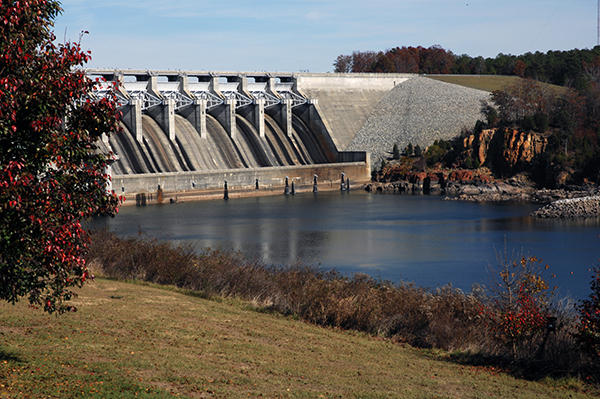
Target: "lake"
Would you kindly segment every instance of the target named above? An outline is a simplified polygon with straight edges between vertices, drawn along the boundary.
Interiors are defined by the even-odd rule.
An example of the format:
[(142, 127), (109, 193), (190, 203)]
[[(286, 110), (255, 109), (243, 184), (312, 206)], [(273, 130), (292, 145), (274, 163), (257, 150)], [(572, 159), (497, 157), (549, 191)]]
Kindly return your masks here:
[(507, 253), (513, 260), (523, 255), (540, 257), (556, 276), (550, 283), (558, 286), (561, 296), (580, 298), (589, 295), (590, 267), (597, 264), (600, 257), (600, 218), (571, 221), (539, 220), (528, 215), (538, 206), (527, 204), (482, 204), (442, 200), (438, 197), (364, 193), (356, 191), (348, 193), (335, 192), (305, 193), (287, 197), (279, 196), (181, 203), (142, 207), (123, 207), (115, 218), (97, 218), (90, 225), (95, 228), (105, 227), (121, 236), (142, 235), (176, 243), (189, 243), (199, 250), (206, 247), (239, 250), (248, 257), (258, 258), (269, 264), (288, 265), (300, 262), (326, 269), (335, 269), (345, 274), (360, 272), (385, 280), (412, 282), (423, 287), (435, 287), (447, 284), (469, 291), (473, 284), (491, 284), (491, 270), (498, 264), (497, 259)]

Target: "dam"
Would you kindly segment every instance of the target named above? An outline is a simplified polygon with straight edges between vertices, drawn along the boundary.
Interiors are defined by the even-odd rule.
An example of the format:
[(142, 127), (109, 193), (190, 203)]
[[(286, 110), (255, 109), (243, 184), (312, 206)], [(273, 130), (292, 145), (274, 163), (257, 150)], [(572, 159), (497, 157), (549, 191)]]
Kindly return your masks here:
[[(107, 96), (113, 86), (122, 115), (120, 133), (103, 137), (99, 145), (101, 151), (114, 153), (116, 161), (110, 166), (114, 191), (126, 195), (156, 192), (159, 187), (164, 191), (181, 193), (191, 191), (221, 189), (226, 180), (232, 189), (249, 190), (260, 184), (261, 188), (282, 187), (288, 179), (299, 187), (312, 185), (315, 180), (328, 187), (334, 187), (342, 175), (356, 183), (369, 181), (371, 172), (371, 153), (376, 154), (378, 162), (399, 138), (393, 134), (402, 134), (414, 142), (431, 143), (440, 131), (419, 132), (420, 127), (381, 126), (381, 120), (412, 114), (410, 103), (388, 106), (400, 96), (424, 99), (428, 107), (442, 111), (445, 135), (455, 135), (458, 130), (474, 123), (479, 111), (479, 101), (488, 94), (469, 89), (468, 104), (461, 103), (452, 108), (446, 104), (464, 96), (465, 88), (409, 74), (331, 74), (250, 72), (160, 71), (91, 69), (85, 71), (91, 79), (103, 78), (98, 89), (90, 95), (95, 98)], [(445, 85), (447, 98), (440, 97), (431, 86)], [(415, 83), (424, 89), (415, 93)], [(435, 100), (443, 102), (444, 106), (435, 104)]]

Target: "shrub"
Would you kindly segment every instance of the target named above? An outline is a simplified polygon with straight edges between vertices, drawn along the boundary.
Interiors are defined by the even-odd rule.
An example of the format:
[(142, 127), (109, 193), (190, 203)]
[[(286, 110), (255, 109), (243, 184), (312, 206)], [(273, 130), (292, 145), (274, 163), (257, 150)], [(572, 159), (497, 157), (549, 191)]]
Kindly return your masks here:
[(588, 299), (582, 300), (577, 307), (579, 314), (579, 318), (580, 322), (577, 337), (585, 352), (597, 360), (600, 360), (600, 266), (593, 269), (592, 280), (590, 284), (592, 291)]
[(324, 272), (305, 266), (286, 268), (270, 267), (256, 261), (250, 261), (235, 253), (207, 249), (196, 255), (190, 246), (174, 247), (166, 243), (137, 238), (121, 239), (106, 231), (92, 232), (92, 241), (88, 260), (99, 267), (105, 276), (121, 279), (136, 279), (162, 284), (171, 284), (181, 288), (199, 291), (206, 295), (236, 296), (256, 303), (283, 314), (294, 315), (312, 323), (362, 331), (387, 337), (418, 346), (458, 349), (465, 345), (463, 338), (470, 335), (479, 317), (479, 303), (477, 299), (450, 287), (445, 287), (434, 292), (408, 285), (378, 281), (364, 274), (357, 274), (352, 278), (345, 277), (334, 271)]
[(498, 274), (498, 279), (491, 298), (481, 309), (491, 338), (499, 343), (501, 347), (508, 348), (512, 355), (513, 360), (524, 358), (532, 359), (541, 345), (548, 319), (551, 314), (550, 299), (552, 292), (544, 278), (543, 272), (548, 266), (541, 268), (539, 260), (534, 257), (522, 257), (519, 262), (502, 261), (501, 269)]
[(323, 272), (313, 268), (299, 265), (287, 268), (274, 267), (246, 259), (238, 253), (206, 249), (197, 254), (190, 246), (174, 246), (152, 240), (137, 238), (120, 239), (106, 231), (92, 232), (92, 242), (88, 260), (99, 267), (105, 276), (122, 279), (138, 279), (193, 290), (204, 296), (234, 296), (252, 302), (258, 308), (296, 317), (318, 325), (357, 330), (420, 347), (431, 347), (454, 351), (473, 352), (498, 360), (521, 360), (515, 367), (524, 365), (532, 377), (539, 377), (550, 370), (575, 374), (582, 373), (593, 374), (592, 368), (581, 361), (580, 351), (573, 334), (577, 329), (569, 306), (557, 307), (557, 332), (544, 334), (546, 318), (550, 313), (550, 291), (542, 275), (543, 269), (535, 258), (524, 258), (519, 262), (504, 262), (498, 276), (498, 285), (490, 295), (481, 287), (469, 295), (449, 286), (430, 290), (403, 283), (397, 284), (376, 280), (364, 274), (356, 274), (350, 278), (333, 271)]

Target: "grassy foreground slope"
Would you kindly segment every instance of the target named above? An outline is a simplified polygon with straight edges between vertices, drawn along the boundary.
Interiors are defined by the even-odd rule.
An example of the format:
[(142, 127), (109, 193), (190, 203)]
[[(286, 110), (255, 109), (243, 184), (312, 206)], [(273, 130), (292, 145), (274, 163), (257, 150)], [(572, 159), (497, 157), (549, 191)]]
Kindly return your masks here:
[(0, 302), (0, 398), (87, 397), (97, 398), (164, 397), (290, 397), (311, 398), (328, 397), (355, 398), (534, 398), (595, 397), (576, 382), (533, 382), (516, 379), (493, 369), (458, 365), (444, 360), (442, 356), (354, 333), (322, 328), (280, 316), (256, 312), (250, 305), (235, 301), (213, 301), (186, 295), (167, 289), (98, 279), (85, 287), (75, 301), (80, 311), (58, 317), (45, 315), (23, 303), (13, 306)]
[[(437, 80), (458, 85), (480, 90), (491, 92), (495, 90), (504, 90), (510, 86), (516, 84), (523, 79), (517, 76), (489, 75), (426, 75), (426, 77)], [(556, 95), (565, 92), (566, 88), (561, 86), (547, 83), (541, 83), (546, 87), (553, 91)]]

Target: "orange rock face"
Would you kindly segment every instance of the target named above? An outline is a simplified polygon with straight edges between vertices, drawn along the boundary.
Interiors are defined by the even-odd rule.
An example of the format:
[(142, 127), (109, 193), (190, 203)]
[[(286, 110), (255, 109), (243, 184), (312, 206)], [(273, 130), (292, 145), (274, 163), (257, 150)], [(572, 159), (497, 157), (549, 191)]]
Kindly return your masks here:
[[(519, 163), (528, 163), (532, 161), (535, 156), (543, 152), (547, 145), (547, 138), (538, 133), (530, 132), (521, 132), (517, 130), (509, 130), (504, 133), (504, 148), (502, 155), (508, 166), (512, 167)], [(463, 150), (470, 156), (479, 160), (480, 165), (484, 165), (487, 161), (491, 142), (495, 134), (503, 134), (495, 129), (488, 129), (476, 134), (471, 134), (463, 139)]]

